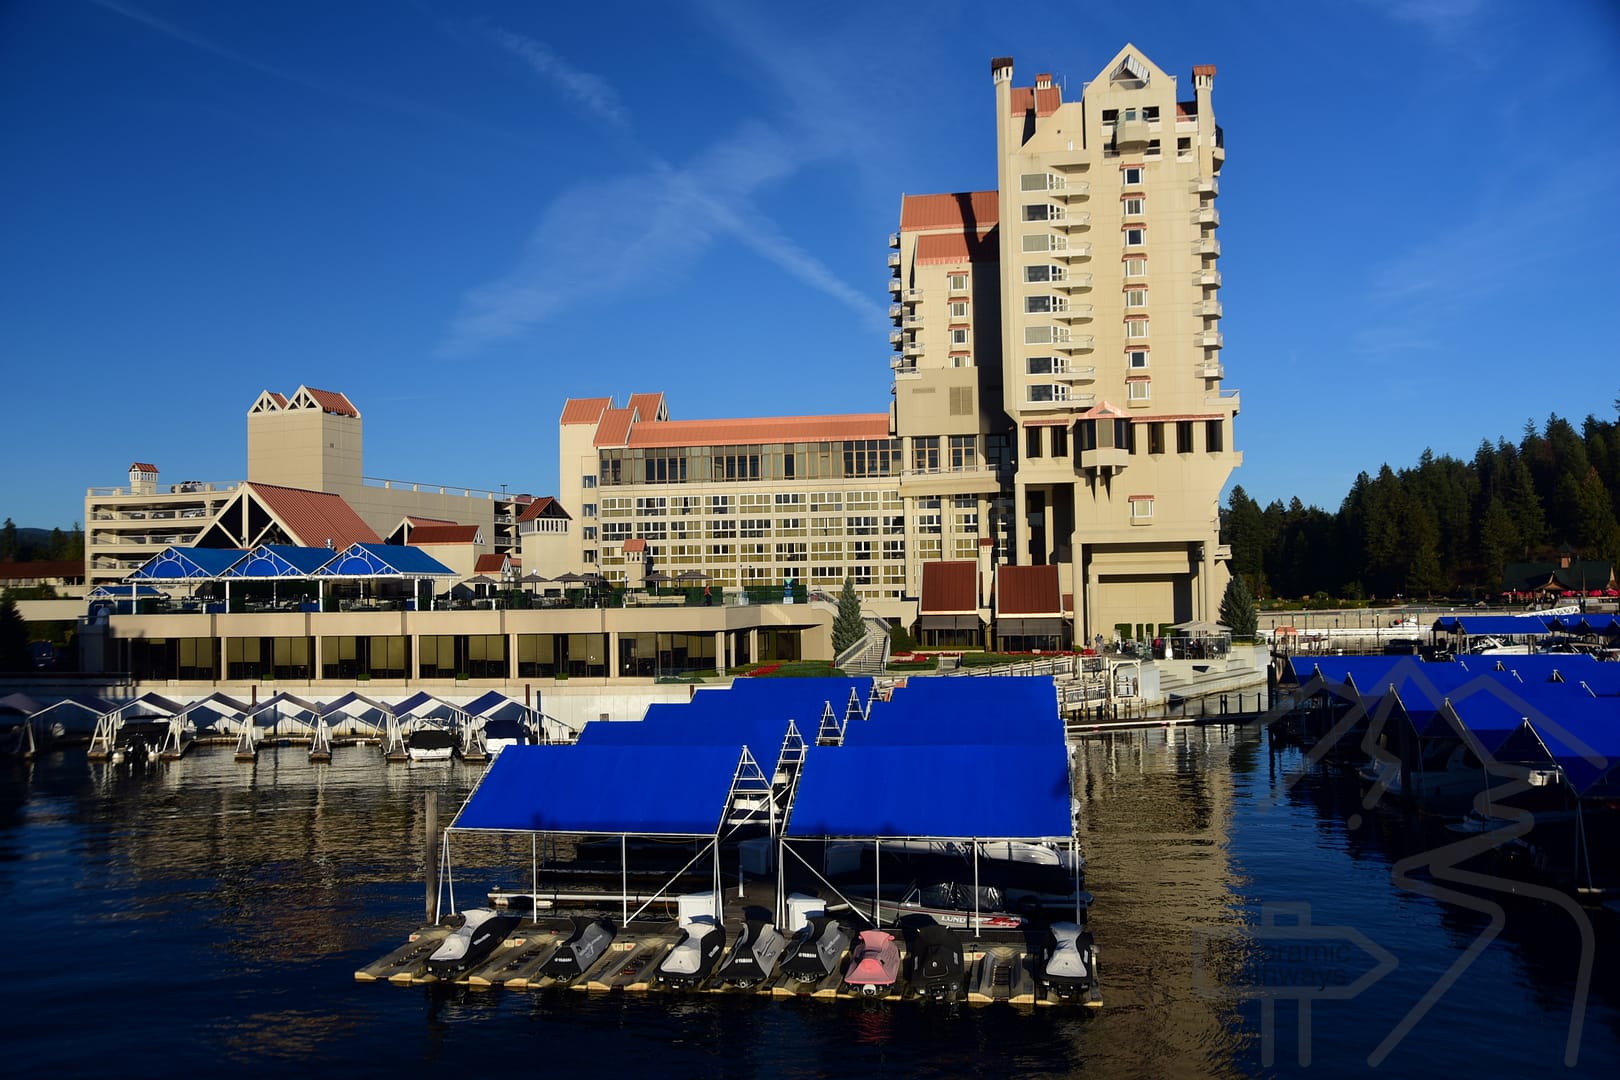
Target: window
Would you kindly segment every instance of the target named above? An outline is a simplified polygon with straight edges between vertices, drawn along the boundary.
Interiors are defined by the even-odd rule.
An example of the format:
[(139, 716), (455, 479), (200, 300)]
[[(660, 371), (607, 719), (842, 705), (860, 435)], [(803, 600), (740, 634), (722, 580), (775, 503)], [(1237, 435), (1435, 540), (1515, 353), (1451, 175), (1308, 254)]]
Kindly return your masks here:
[(1191, 152), (1191, 137), (1179, 137), (1177, 140), (1177, 154), (1178, 160), (1190, 160), (1192, 155)]
[(1068, 453), (1068, 429), (1061, 427), (1053, 427), (1052, 432), (1052, 438), (1051, 453), (1054, 458), (1066, 457)]
[(965, 328), (954, 328), (950, 330), (950, 341), (952, 345), (967, 345), (969, 342), (969, 330)]
[(1161, 144), (1159, 139), (1153, 139), (1148, 142), (1146, 150), (1146, 156), (1150, 158), (1158, 157), (1161, 152)]
[(1192, 453), (1194, 449), (1193, 442), (1193, 421), (1176, 421), (1176, 453)]
[(1044, 374), (1051, 374), (1056, 370), (1055, 363), (1055, 358), (1048, 356), (1033, 356), (1026, 359), (1026, 372), (1033, 375)]
[(1023, 221), (1028, 222), (1043, 222), (1051, 219), (1055, 216), (1051, 212), (1053, 208), (1047, 204), (1032, 204), (1023, 206)]
[(1224, 428), (1223, 421), (1217, 419), (1205, 421), (1205, 434), (1206, 452), (1217, 453), (1224, 451)]
[(1124, 242), (1127, 247), (1139, 247), (1145, 245), (1145, 228), (1139, 227), (1132, 227), (1124, 230)]
[(1125, 308), (1141, 308), (1147, 305), (1147, 290), (1143, 288), (1129, 288), (1124, 291)]
[(1137, 186), (1143, 184), (1143, 169), (1139, 166), (1130, 166), (1122, 169), (1122, 182), (1128, 186)]
[(1022, 250), (1027, 253), (1045, 252), (1052, 249), (1052, 237), (1046, 234), (1030, 234), (1022, 237)]
[(1054, 310), (1051, 296), (1027, 296), (1025, 300), (1024, 309), (1026, 313), (1048, 313)]
[(1079, 422), (1076, 426), (1076, 437), (1077, 449), (1083, 453), (1097, 449), (1097, 421), (1093, 419), (1087, 419)]
[(1146, 522), (1152, 520), (1154, 513), (1154, 499), (1149, 496), (1132, 496), (1130, 502), (1131, 511), (1130, 516), (1133, 523)]
[(1031, 326), (1025, 327), (1024, 336), (1025, 344), (1051, 344), (1054, 340), (1053, 327), (1047, 326)]
[(972, 435), (949, 436), (950, 466), (952, 470), (959, 471), (977, 468), (977, 437)]
[(1123, 263), (1125, 276), (1129, 278), (1145, 276), (1147, 271), (1147, 261), (1145, 257), (1138, 255), (1126, 258)]
[(1119, 109), (1104, 109), (1101, 115), (1102, 123), (1107, 124), (1117, 123), (1119, 116)]
[(1126, 352), (1127, 364), (1128, 368), (1134, 370), (1142, 370), (1148, 368), (1149, 358), (1149, 352), (1145, 349), (1133, 349)]
[(583, 489), (595, 489), (597, 485), (597, 477), (593, 475), (585, 475), (581, 477), (581, 485)]
[(1133, 196), (1122, 199), (1122, 212), (1127, 217), (1140, 217), (1145, 215), (1145, 199), (1140, 196)]
[(1025, 191), (1043, 191), (1048, 189), (1048, 176), (1044, 173), (1034, 173), (1032, 174), (1021, 174), (1020, 179), (1020, 190)]
[(1160, 455), (1164, 453), (1164, 426), (1162, 422), (1150, 422), (1148, 426), (1148, 454), (1153, 455)]
[(1145, 318), (1135, 318), (1125, 321), (1125, 334), (1128, 339), (1141, 339), (1149, 336), (1149, 321)]
[(597, 539), (597, 527), (586, 526), (581, 529), (583, 539), (589, 541), (593, 541)]
[(1026, 440), (1025, 457), (1031, 459), (1037, 459), (1043, 456), (1043, 450), (1042, 429), (1037, 427), (1026, 428)]
[(597, 504), (591, 503), (584, 503), (581, 509), (582, 517), (589, 518), (593, 518), (597, 516)]
[(1151, 382), (1146, 379), (1134, 379), (1127, 382), (1127, 400), (1134, 402), (1144, 402), (1151, 399)]
[(918, 471), (931, 472), (938, 471), (940, 467), (939, 444), (939, 436), (919, 437), (913, 439), (913, 469)]
[(1141, 111), (1142, 119), (1149, 122), (1157, 122), (1160, 117), (1160, 111), (1158, 106), (1144, 106)]
[(1063, 384), (1031, 384), (1028, 388), (1028, 401), (1037, 403), (1044, 402), (1060, 402), (1069, 400), (1069, 394), (1068, 387)]
[(1053, 280), (1051, 274), (1052, 266), (1042, 264), (1024, 267), (1024, 282), (1029, 283), (1039, 283)]
[(959, 355), (950, 356), (950, 366), (954, 368), (965, 368), (974, 366), (971, 355)]
[(968, 304), (964, 301), (952, 301), (949, 305), (949, 313), (951, 318), (956, 319), (964, 319), (968, 317)]
[(967, 289), (968, 285), (968, 275), (964, 273), (953, 273), (948, 276), (948, 288), (953, 292), (963, 291)]

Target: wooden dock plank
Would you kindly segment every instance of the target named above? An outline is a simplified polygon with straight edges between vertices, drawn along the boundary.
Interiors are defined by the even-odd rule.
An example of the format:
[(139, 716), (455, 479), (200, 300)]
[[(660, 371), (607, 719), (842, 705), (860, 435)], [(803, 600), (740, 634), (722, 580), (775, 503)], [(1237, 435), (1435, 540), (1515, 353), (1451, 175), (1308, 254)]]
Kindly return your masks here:
[(376, 981), (380, 980), (399, 981), (402, 974), (407, 982), (416, 971), (424, 966), (428, 957), (448, 935), (451, 929), (447, 926), (432, 925), (422, 927), (411, 934), (405, 943), (378, 960), (356, 971), (355, 976), (356, 981)]
[(585, 978), (574, 983), (573, 988), (595, 991), (636, 988), (645, 990), (650, 984), (657, 965), (670, 943), (662, 939), (637, 938), (626, 941), (616, 940), (605, 957), (606, 963), (599, 962)]

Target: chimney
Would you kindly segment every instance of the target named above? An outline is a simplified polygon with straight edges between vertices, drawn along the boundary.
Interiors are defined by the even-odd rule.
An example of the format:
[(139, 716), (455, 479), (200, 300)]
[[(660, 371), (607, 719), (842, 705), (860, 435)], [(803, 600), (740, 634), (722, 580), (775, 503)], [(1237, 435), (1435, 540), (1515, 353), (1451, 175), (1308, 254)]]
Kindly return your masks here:
[(1052, 88), (1052, 77), (1050, 73), (1041, 73), (1036, 76), (1035, 87), (1038, 90), (1047, 90)]
[(1013, 57), (998, 57), (992, 59), (991, 64), (993, 79), (997, 83), (1011, 80), (1013, 65)]

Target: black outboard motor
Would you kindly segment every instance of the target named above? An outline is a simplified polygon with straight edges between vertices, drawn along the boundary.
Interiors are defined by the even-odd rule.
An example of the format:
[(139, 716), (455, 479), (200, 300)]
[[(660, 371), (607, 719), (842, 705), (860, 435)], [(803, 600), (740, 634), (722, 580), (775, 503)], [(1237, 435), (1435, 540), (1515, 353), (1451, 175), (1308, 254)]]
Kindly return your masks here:
[(603, 918), (593, 920), (576, 917), (573, 921), (573, 932), (548, 960), (542, 969), (542, 974), (567, 982), (586, 972), (601, 957), (615, 937), (615, 928)]
[(910, 956), (912, 969), (909, 976), (916, 996), (939, 1002), (954, 1001), (963, 991), (965, 976), (964, 952), (960, 937), (950, 928), (936, 924), (928, 924), (917, 929)]

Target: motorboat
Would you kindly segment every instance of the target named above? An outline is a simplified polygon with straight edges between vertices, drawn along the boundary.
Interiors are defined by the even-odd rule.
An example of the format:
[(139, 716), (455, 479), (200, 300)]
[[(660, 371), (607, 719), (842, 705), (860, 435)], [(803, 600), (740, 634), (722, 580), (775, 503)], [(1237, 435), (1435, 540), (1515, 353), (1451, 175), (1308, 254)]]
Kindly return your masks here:
[[(925, 885), (912, 884), (893, 887), (883, 886), (880, 895), (874, 897), (871, 888), (850, 887), (844, 891), (852, 907), (877, 925), (896, 925), (903, 919), (921, 915), (943, 925), (968, 929), (1016, 930), (1025, 926), (1029, 920), (1028, 915), (1042, 907), (1045, 894), (1026, 891), (1019, 894), (1019, 910), (1010, 910), (1007, 894), (999, 887), (990, 885), (975, 886), (956, 882), (938, 882)], [(1060, 906), (1069, 909), (1089, 907), (1091, 894), (1082, 892), (1062, 897)]]
[(837, 967), (850, 943), (850, 933), (824, 910), (807, 916), (805, 924), (794, 936), (782, 964), (782, 971), (800, 983), (816, 983), (832, 973)]
[(909, 959), (909, 975), (912, 991), (918, 996), (934, 1001), (945, 1002), (957, 999), (963, 991), (966, 970), (963, 947), (960, 937), (948, 927), (931, 922), (918, 928), (912, 941)]
[(768, 919), (751, 919), (746, 921), (718, 974), (719, 980), (733, 985), (740, 989), (747, 989), (769, 977), (774, 970), (786, 947), (787, 941), (781, 931)]
[(1051, 925), (1041, 957), (1040, 983), (1062, 1000), (1071, 1000), (1088, 994), (1097, 987), (1094, 938), (1074, 922), (1058, 922)]
[(170, 732), (171, 722), (166, 719), (126, 721), (118, 728), (110, 755), (112, 763), (149, 764), (157, 761), (162, 747)]
[(450, 759), (457, 745), (457, 738), (455, 733), (449, 729), (436, 727), (418, 727), (405, 735), (404, 740), (408, 758), (414, 762), (443, 761)]
[(659, 983), (673, 987), (694, 987), (710, 975), (725, 946), (725, 932), (712, 914), (700, 914), (683, 918), (680, 938), (658, 967), (656, 976)]
[(488, 957), (515, 929), (520, 920), (518, 915), (498, 912), (491, 908), (473, 908), (463, 911), (464, 920), (428, 958), (427, 969), (430, 974), (444, 977), (468, 970)]
[(574, 918), (572, 933), (557, 949), (542, 968), (543, 974), (566, 982), (584, 973), (599, 959), (613, 941), (616, 932), (613, 926), (604, 919)]
[(516, 745), (526, 745), (532, 742), (527, 727), (519, 720), (507, 718), (489, 719), (483, 726), (483, 740), (486, 754), (491, 758), (497, 757), (506, 747)]
[(862, 930), (851, 949), (849, 964), (845, 972), (844, 983), (852, 991), (868, 997), (882, 997), (890, 994), (900, 975), (900, 957), (898, 943), (893, 935), (884, 930)]

